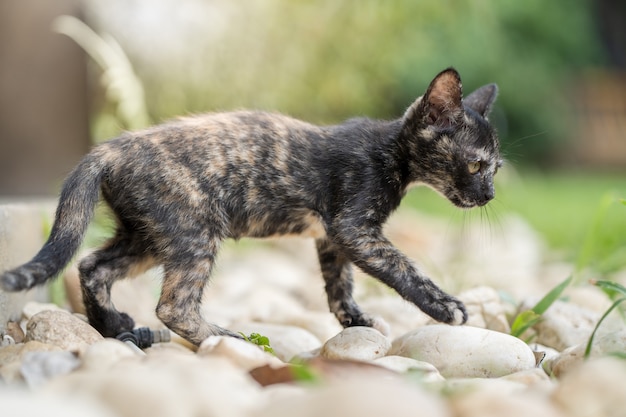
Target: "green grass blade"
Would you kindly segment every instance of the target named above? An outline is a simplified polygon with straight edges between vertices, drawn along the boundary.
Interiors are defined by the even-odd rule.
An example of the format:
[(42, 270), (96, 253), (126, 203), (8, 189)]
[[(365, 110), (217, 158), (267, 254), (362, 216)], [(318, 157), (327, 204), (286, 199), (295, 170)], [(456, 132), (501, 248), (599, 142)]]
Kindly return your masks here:
[(545, 295), (532, 309), (524, 311), (517, 315), (512, 325), (510, 334), (516, 337), (520, 337), (526, 330), (533, 326), (541, 320), (541, 316), (561, 295), (567, 286), (571, 283), (573, 276), (570, 276)]
[(618, 283), (612, 281), (602, 280), (590, 280), (590, 283), (594, 285), (611, 294), (620, 294), (626, 297), (626, 287)]
[(542, 298), (531, 310), (541, 316), (561, 295), (567, 286), (572, 282), (573, 276), (570, 276), (565, 280), (561, 283), (555, 287)]
[(520, 337), (525, 331), (536, 324), (540, 320), (541, 316), (531, 310), (526, 310), (517, 315), (512, 325), (510, 334), (516, 337)]
[(593, 342), (596, 333), (601, 324), (604, 320), (611, 312), (613, 310), (623, 302), (626, 301), (626, 296), (615, 301), (607, 311), (603, 315), (598, 322), (590, 336), (585, 350), (584, 357), (586, 359), (588, 358), (591, 352)]

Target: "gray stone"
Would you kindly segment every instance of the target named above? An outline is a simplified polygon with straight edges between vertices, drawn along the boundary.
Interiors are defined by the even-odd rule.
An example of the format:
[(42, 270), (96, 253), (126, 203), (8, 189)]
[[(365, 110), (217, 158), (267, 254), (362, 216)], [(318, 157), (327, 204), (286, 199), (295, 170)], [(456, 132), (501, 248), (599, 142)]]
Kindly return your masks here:
[(52, 378), (67, 374), (78, 368), (81, 362), (73, 353), (65, 351), (41, 351), (39, 352), (30, 352), (23, 355), (20, 370), (24, 379), (31, 388), (39, 387)]
[(31, 341), (35, 340), (40, 342), (58, 346), (64, 350), (77, 351), (81, 351), (85, 349), (90, 345), (104, 339), (93, 327), (69, 313), (64, 311), (57, 311), (47, 310), (34, 315), (29, 321), (27, 325), (26, 341)]
[(30, 342), (5, 346), (0, 348), (0, 379), (9, 382), (21, 380), (23, 379), (20, 368), (24, 356), (34, 352), (42, 352), (61, 351), (61, 349), (57, 346), (45, 344), (37, 341), (30, 341)]

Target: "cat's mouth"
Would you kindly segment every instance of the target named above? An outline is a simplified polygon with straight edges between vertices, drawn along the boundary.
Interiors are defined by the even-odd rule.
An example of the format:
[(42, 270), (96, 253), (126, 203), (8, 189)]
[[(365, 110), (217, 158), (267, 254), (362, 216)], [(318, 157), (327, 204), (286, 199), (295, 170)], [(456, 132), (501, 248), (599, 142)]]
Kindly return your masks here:
[(464, 209), (470, 209), (476, 207), (480, 207), (485, 205), (491, 200), (487, 199), (479, 201), (471, 201), (463, 199), (455, 195), (453, 195), (448, 197), (448, 198), (456, 207)]

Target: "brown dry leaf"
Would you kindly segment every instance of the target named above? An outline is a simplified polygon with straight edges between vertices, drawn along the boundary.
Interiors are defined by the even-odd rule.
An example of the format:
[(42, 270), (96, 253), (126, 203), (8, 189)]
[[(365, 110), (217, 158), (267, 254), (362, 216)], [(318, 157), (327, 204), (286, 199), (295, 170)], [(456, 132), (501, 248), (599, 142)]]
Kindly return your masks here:
[(264, 386), (280, 383), (288, 383), (304, 381), (315, 381), (319, 380), (326, 381), (339, 380), (344, 381), (351, 378), (356, 379), (360, 379), (369, 377), (374, 378), (398, 378), (399, 374), (380, 366), (365, 362), (346, 360), (339, 360), (317, 357), (300, 364), (291, 364), (278, 368), (274, 368), (268, 365), (253, 369), (250, 374), (258, 383)]

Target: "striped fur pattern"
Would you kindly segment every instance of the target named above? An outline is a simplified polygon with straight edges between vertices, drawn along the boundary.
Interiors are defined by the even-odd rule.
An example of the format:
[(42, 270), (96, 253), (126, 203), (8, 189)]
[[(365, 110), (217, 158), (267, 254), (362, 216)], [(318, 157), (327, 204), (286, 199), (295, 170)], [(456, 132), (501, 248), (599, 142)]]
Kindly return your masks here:
[(360, 309), (352, 296), (352, 265), (356, 266), (396, 290), (403, 297), (440, 322), (462, 324), (468, 317), (462, 302), (441, 290), (383, 235), (383, 225), (413, 183), (432, 187), (461, 209), (485, 205), (494, 197), (493, 177), (500, 163), (498, 137), (486, 118), (497, 93), (496, 85), (486, 85), (463, 99), (459, 74), (450, 68), (434, 78), (424, 95), (416, 100), (400, 119), (386, 121), (356, 118), (334, 126), (316, 126), (279, 114), (251, 111), (209, 114), (185, 118), (134, 133), (127, 133), (93, 149), (70, 174), (62, 190), (54, 224), (49, 240), (31, 262), (0, 275), (0, 284), (6, 291), (19, 291), (38, 285), (57, 275), (76, 253), (100, 196), (110, 206), (118, 222), (115, 234), (107, 243), (79, 263), (81, 288), (90, 323), (105, 336), (114, 336), (135, 326), (131, 317), (116, 310), (109, 295), (114, 282), (162, 264), (165, 275), (156, 313), (166, 326), (196, 345), (210, 335), (237, 335), (206, 321), (201, 315), (200, 303), (222, 240), (231, 238), (297, 235), (315, 238), (330, 309), (343, 326), (373, 326), (374, 320)]

